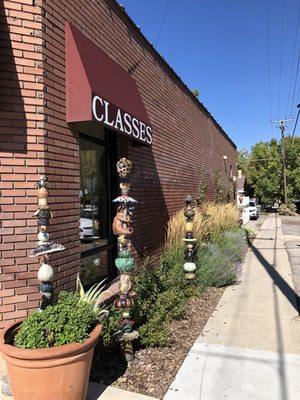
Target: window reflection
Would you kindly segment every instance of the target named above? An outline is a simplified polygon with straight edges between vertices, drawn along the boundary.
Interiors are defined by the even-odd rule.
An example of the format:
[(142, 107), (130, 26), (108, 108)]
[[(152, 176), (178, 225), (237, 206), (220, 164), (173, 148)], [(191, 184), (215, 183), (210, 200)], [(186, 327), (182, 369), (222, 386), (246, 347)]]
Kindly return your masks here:
[(107, 189), (107, 167), (106, 159), (107, 155), (105, 146), (85, 138), (80, 138), (80, 177), (81, 181), (80, 200), (80, 228), (81, 250), (83, 252), (103, 246), (108, 244), (108, 228)]
[(101, 252), (84, 257), (81, 260), (81, 270), (80, 277), (83, 285), (86, 286), (92, 284), (98, 280), (102, 279), (109, 274), (109, 256), (108, 251), (103, 251)]

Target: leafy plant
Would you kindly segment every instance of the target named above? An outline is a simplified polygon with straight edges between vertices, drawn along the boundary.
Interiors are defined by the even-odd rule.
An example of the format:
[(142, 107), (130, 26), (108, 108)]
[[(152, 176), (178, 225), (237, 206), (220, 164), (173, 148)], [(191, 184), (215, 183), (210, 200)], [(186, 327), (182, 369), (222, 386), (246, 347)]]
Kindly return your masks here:
[(113, 307), (111, 307), (108, 318), (105, 319), (102, 324), (103, 325), (102, 336), (103, 342), (105, 346), (115, 346), (117, 342), (114, 334), (119, 330), (118, 321), (121, 320), (122, 316), (122, 311)]
[(216, 243), (221, 251), (226, 257), (233, 262), (240, 261), (244, 258), (244, 254), (246, 250), (246, 236), (244, 230), (240, 229), (236, 229), (238, 230), (225, 231), (219, 238)]
[(108, 311), (100, 307), (101, 302), (106, 292), (107, 291), (103, 291), (105, 286), (104, 283), (106, 279), (105, 279), (100, 282), (93, 285), (90, 289), (85, 292), (78, 273), (76, 283), (76, 292), (79, 296), (79, 303), (83, 302), (92, 305), (93, 310), (96, 314), (99, 321), (108, 316)]
[(197, 281), (199, 285), (219, 287), (235, 283), (237, 279), (237, 262), (242, 260), (246, 249), (246, 239), (243, 230), (239, 229), (238, 230), (225, 232), (213, 241), (205, 245), (198, 251), (197, 262)]
[(14, 341), (15, 346), (26, 349), (32, 349), (47, 348), (72, 343), (82, 343), (89, 335), (89, 333), (93, 328), (97, 319), (97, 315), (91, 305), (86, 302), (80, 302), (77, 294), (65, 292), (60, 292), (57, 304), (48, 307), (41, 312), (37, 311), (31, 315), (22, 323)]
[(218, 246), (214, 243), (208, 243), (205, 247), (198, 255), (198, 268), (196, 271), (198, 284), (209, 286), (214, 286), (219, 287), (235, 283), (236, 279), (236, 272), (234, 266), (232, 262), (229, 258), (225, 256)]

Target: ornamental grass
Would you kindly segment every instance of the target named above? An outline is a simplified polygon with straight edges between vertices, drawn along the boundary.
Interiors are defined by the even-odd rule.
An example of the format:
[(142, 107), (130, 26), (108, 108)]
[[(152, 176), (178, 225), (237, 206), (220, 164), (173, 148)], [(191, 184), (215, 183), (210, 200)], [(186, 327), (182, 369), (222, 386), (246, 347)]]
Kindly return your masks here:
[[(238, 217), (238, 211), (233, 204), (225, 204), (206, 203), (200, 208), (196, 207), (195, 212), (193, 232), (194, 236), (197, 240), (197, 244), (200, 245), (203, 241), (207, 241), (219, 235), (223, 231), (232, 229), (237, 227)], [(183, 237), (185, 236), (185, 225), (184, 208), (173, 215), (169, 221), (167, 226), (166, 239), (166, 250), (175, 249), (181, 246)]]

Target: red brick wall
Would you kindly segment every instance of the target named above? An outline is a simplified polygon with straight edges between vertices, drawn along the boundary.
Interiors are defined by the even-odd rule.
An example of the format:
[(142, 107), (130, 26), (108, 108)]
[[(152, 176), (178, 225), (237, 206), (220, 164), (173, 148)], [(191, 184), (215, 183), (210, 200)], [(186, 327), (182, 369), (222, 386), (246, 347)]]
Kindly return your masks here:
[[(36, 236), (35, 221), (30, 217), (35, 205), (35, 193), (32, 189), (32, 183), (37, 177), (37, 167), (45, 168), (50, 180), (50, 201), (54, 214), (51, 230), (52, 237), (65, 245), (67, 251), (51, 256), (51, 264), (55, 267), (56, 287), (60, 289), (71, 289), (74, 285), (74, 278), (79, 268), (79, 236), (78, 231), (79, 209), (79, 175), (78, 138), (76, 133), (71, 131), (65, 122), (65, 61), (64, 30), (65, 20), (70, 21), (91, 40), (128, 72), (137, 61), (142, 60), (132, 74), (137, 83), (145, 104), (153, 129), (154, 140), (152, 148), (134, 144), (123, 138), (119, 137), (119, 156), (128, 156), (134, 163), (132, 178), (132, 195), (139, 200), (135, 217), (135, 234), (133, 240), (139, 255), (147, 254), (158, 256), (165, 233), (165, 225), (170, 215), (183, 206), (186, 194), (196, 195), (198, 189), (200, 166), (205, 169), (208, 199), (214, 199), (214, 186), (213, 171), (220, 169), (223, 185), (227, 185), (230, 164), (235, 174), (236, 153), (233, 145), (212, 120), (210, 116), (153, 50), (116, 4), (111, 0), (88, 0), (83, 4), (81, 0), (52, 0), (35, 2), (36, 6), (30, 8), (25, 1), (4, 2), (10, 31), (5, 33), (9, 39), (2, 44), (9, 53), (5, 70), (7, 87), (1, 96), (9, 95), (11, 106), (4, 110), (5, 123), (1, 130), (6, 137), (16, 136), (14, 143), (19, 149), (1, 147), (1, 192), (2, 210), (2, 258), (9, 269), (2, 271), (3, 287), (15, 291), (6, 293), (11, 296), (20, 292), (19, 296), (25, 295), (28, 302), (38, 299), (35, 276), (36, 272), (35, 260), (26, 258), (27, 248), (33, 247)], [(5, 301), (4, 319), (15, 318), (21, 311), (17, 304), (10, 305)], [(227, 155), (227, 177), (222, 155)], [(11, 6), (19, 8), (18, 15), (12, 14)], [(18, 139), (20, 134), (21, 144), (26, 148), (19, 148)], [(30, 28), (35, 29), (36, 33), (30, 34)], [(28, 308), (35, 307), (36, 303), (31, 303)], [(26, 27), (30, 23), (39, 25)], [(41, 17), (44, 30), (40, 26)], [(11, 87), (13, 79), (16, 86)], [(6, 146), (10, 146), (8, 138)], [(10, 165), (2, 163), (10, 161)]]
[(39, 298), (36, 275), (38, 266), (35, 258), (27, 258), (28, 250), (32, 248), (36, 239), (36, 223), (31, 216), (36, 208), (36, 201), (34, 185), (39, 173), (43, 173), (45, 162), (44, 146), (43, 113), (44, 102), (43, 95), (44, 86), (43, 81), (43, 70), (41, 8), (37, 6), (32, 6), (32, 1), (27, 0), (17, 1), (0, 1), (1, 32), (0, 43), (0, 192), (0, 327), (8, 320), (27, 316), (27, 310), (37, 307)]

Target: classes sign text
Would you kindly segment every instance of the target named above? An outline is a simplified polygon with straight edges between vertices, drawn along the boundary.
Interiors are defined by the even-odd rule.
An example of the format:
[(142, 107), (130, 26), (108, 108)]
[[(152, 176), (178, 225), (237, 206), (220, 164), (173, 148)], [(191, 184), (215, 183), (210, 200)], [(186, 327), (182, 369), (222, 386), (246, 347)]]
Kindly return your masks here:
[(137, 118), (126, 112), (117, 107), (106, 100), (97, 95), (93, 95), (92, 102), (92, 110), (93, 116), (95, 120), (102, 123), (109, 128), (117, 131), (127, 135), (146, 144), (151, 145), (153, 140), (152, 137), (152, 128)]

